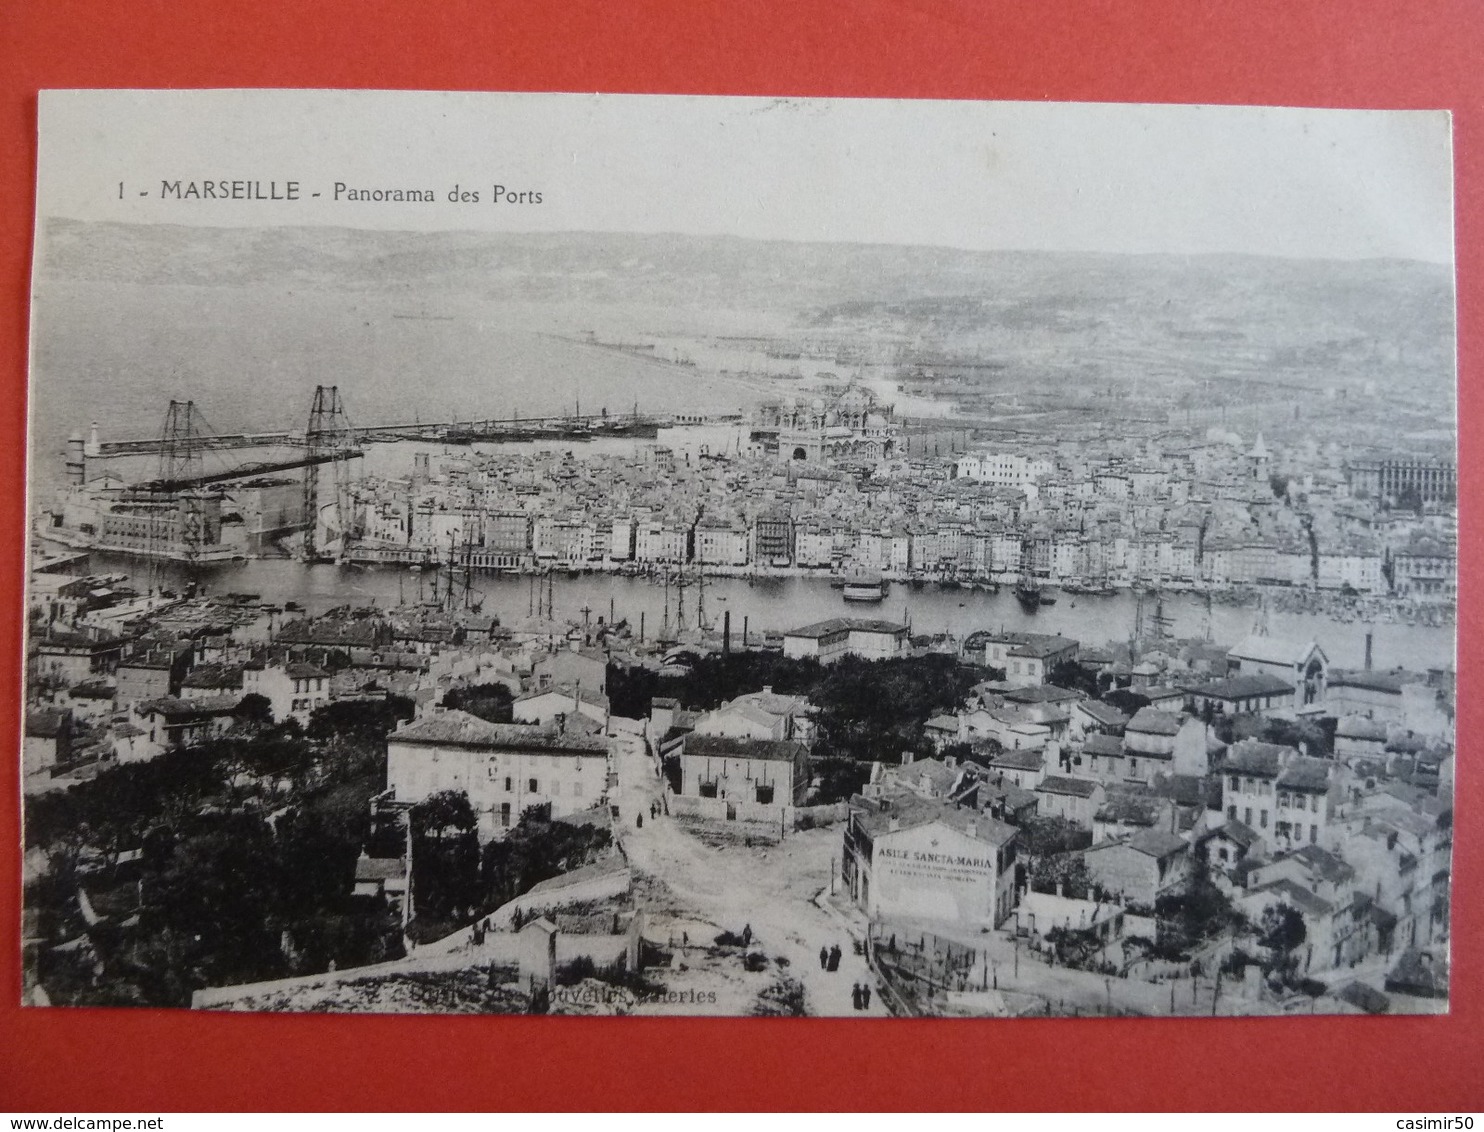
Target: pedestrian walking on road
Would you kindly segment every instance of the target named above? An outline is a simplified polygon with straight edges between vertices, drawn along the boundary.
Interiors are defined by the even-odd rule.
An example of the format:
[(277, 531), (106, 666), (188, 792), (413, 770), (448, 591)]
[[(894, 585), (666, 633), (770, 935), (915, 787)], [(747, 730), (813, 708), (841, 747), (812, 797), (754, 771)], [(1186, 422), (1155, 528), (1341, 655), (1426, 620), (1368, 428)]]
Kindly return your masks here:
[(827, 970), (830, 972), (837, 972), (841, 956), (841, 950), (838, 944), (831, 946), (828, 958), (828, 965)]
[(742, 934), (743, 946), (746, 947), (750, 946), (753, 933), (749, 923), (744, 926)]
[(828, 948), (822, 945), (819, 952), (820, 967), (823, 970), (827, 969), (829, 954)]
[(636, 816), (636, 828), (642, 828), (643, 822), (643, 817), (642, 813)]
[(871, 996), (871, 989), (868, 983), (864, 983), (861, 987), (861, 1010), (869, 1009)]
[(858, 1011), (862, 1009), (862, 985), (858, 982), (853, 984), (852, 989), (852, 1008)]

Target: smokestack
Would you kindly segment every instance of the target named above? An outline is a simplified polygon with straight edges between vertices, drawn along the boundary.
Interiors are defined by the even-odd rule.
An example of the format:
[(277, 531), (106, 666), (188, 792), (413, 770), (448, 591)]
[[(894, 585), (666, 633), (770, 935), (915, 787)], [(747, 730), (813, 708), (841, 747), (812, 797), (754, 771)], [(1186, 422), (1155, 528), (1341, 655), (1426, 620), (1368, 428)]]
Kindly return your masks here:
[(1364, 667), (1367, 672), (1372, 669), (1373, 655), (1373, 632), (1367, 631), (1365, 635), (1365, 651)]
[(743, 640), (743, 648), (745, 649), (749, 647), (749, 632), (748, 628), (749, 622), (749, 615), (744, 615)]
[(641, 643), (645, 640), (645, 613), (641, 610), (641, 615), (639, 633), (639, 639)]
[(730, 610), (726, 610), (724, 614), (723, 639), (723, 654), (729, 654), (731, 649), (730, 636), (731, 632), (730, 623)]

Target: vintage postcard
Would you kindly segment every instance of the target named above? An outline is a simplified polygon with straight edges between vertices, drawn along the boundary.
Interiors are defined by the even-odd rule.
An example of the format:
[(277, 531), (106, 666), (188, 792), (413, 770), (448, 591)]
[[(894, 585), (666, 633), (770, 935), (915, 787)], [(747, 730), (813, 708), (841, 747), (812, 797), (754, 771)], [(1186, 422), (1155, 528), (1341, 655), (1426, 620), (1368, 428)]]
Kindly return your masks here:
[(1016, 1017), (1433, 1013), (1447, 1011), (1454, 748), (1457, 472), (1450, 120), (1444, 113), (1217, 107), (561, 95), (219, 90), (47, 92), (41, 95), (31, 371), (27, 665), (23, 758), (26, 1003), (271, 1011)]

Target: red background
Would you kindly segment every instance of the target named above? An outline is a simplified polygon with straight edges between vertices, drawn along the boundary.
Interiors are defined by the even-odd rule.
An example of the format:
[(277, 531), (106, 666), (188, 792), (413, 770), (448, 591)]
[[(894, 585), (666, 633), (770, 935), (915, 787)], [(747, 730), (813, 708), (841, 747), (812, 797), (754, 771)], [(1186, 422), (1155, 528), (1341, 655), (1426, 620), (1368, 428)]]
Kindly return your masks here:
[[(1470, 382), (1484, 361), (1484, 84), (1484, 11), (1478, 3), (1387, 0), (1040, 0), (1022, 4), (919, 0), (646, 2), (541, 2), (286, 0), (7, 0), (0, 7), (0, 417), (0, 569), (0, 734), (18, 735), (27, 301), (34, 181), (36, 90), (46, 87), (353, 87), (1231, 103), (1451, 109), (1455, 116), (1460, 359), (1461, 485), (1469, 520), (1484, 470), (1472, 444), (1484, 406)], [(570, 1108), (1439, 1109), (1483, 1108), (1480, 807), (1484, 782), (1470, 765), (1481, 711), (1473, 570), (1468, 569), (1460, 614), (1460, 819), (1455, 850), (1453, 1013), (1448, 1018), (1007, 1022), (453, 1019), (226, 1016), (155, 1011), (19, 1010), (15, 745), (5, 742), (0, 824), (0, 1109), (59, 1111)], [(1465, 522), (1459, 551), (1470, 568), (1480, 544), (1477, 523)]]

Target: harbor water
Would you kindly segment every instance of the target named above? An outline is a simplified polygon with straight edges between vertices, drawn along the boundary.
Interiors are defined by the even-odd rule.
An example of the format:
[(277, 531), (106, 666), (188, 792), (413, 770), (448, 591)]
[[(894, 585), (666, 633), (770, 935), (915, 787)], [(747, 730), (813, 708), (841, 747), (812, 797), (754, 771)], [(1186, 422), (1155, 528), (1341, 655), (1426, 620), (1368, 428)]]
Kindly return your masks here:
[[(914, 634), (948, 633), (961, 639), (977, 629), (1008, 629), (1065, 634), (1091, 646), (1127, 640), (1135, 627), (1138, 597), (1127, 590), (1110, 596), (1059, 594), (1055, 604), (1026, 613), (1008, 586), (998, 592), (892, 582), (880, 604), (848, 603), (825, 577), (707, 578), (702, 588), (690, 582), (684, 592), (684, 625), (695, 627), (700, 603), (707, 623), (718, 625), (729, 610), (735, 640), (739, 641), (745, 620), (752, 634), (784, 630), (835, 617), (875, 617), (910, 622)], [(208, 593), (249, 593), (275, 605), (293, 601), (313, 615), (343, 605), (390, 607), (432, 597), (433, 575), (400, 567), (309, 564), (289, 559), (257, 559), (199, 568), (198, 578)], [(1373, 633), (1373, 666), (1425, 670), (1454, 664), (1454, 627), (1387, 622), (1341, 621), (1324, 614), (1273, 613), (1268, 620), (1274, 635), (1314, 637), (1336, 667), (1362, 667), (1367, 630)], [(668, 612), (674, 626), (679, 592), (655, 579), (594, 572), (572, 576), (559, 572), (551, 580), (552, 609), (557, 619), (595, 624), (611, 614), (637, 628), (642, 613), (648, 636), (657, 634)], [(1161, 599), (1170, 635), (1234, 644), (1252, 632), (1258, 614), (1256, 608), (1210, 603), (1201, 594), (1171, 593)], [(528, 576), (476, 574), (470, 584), (484, 611), (509, 625), (529, 616), (546, 581)], [(126, 573), (140, 590), (150, 586), (150, 568), (138, 559), (94, 553), (91, 571)], [(182, 566), (157, 567), (155, 585), (183, 586)], [(1144, 598), (1146, 617), (1153, 612), (1153, 598)]]

